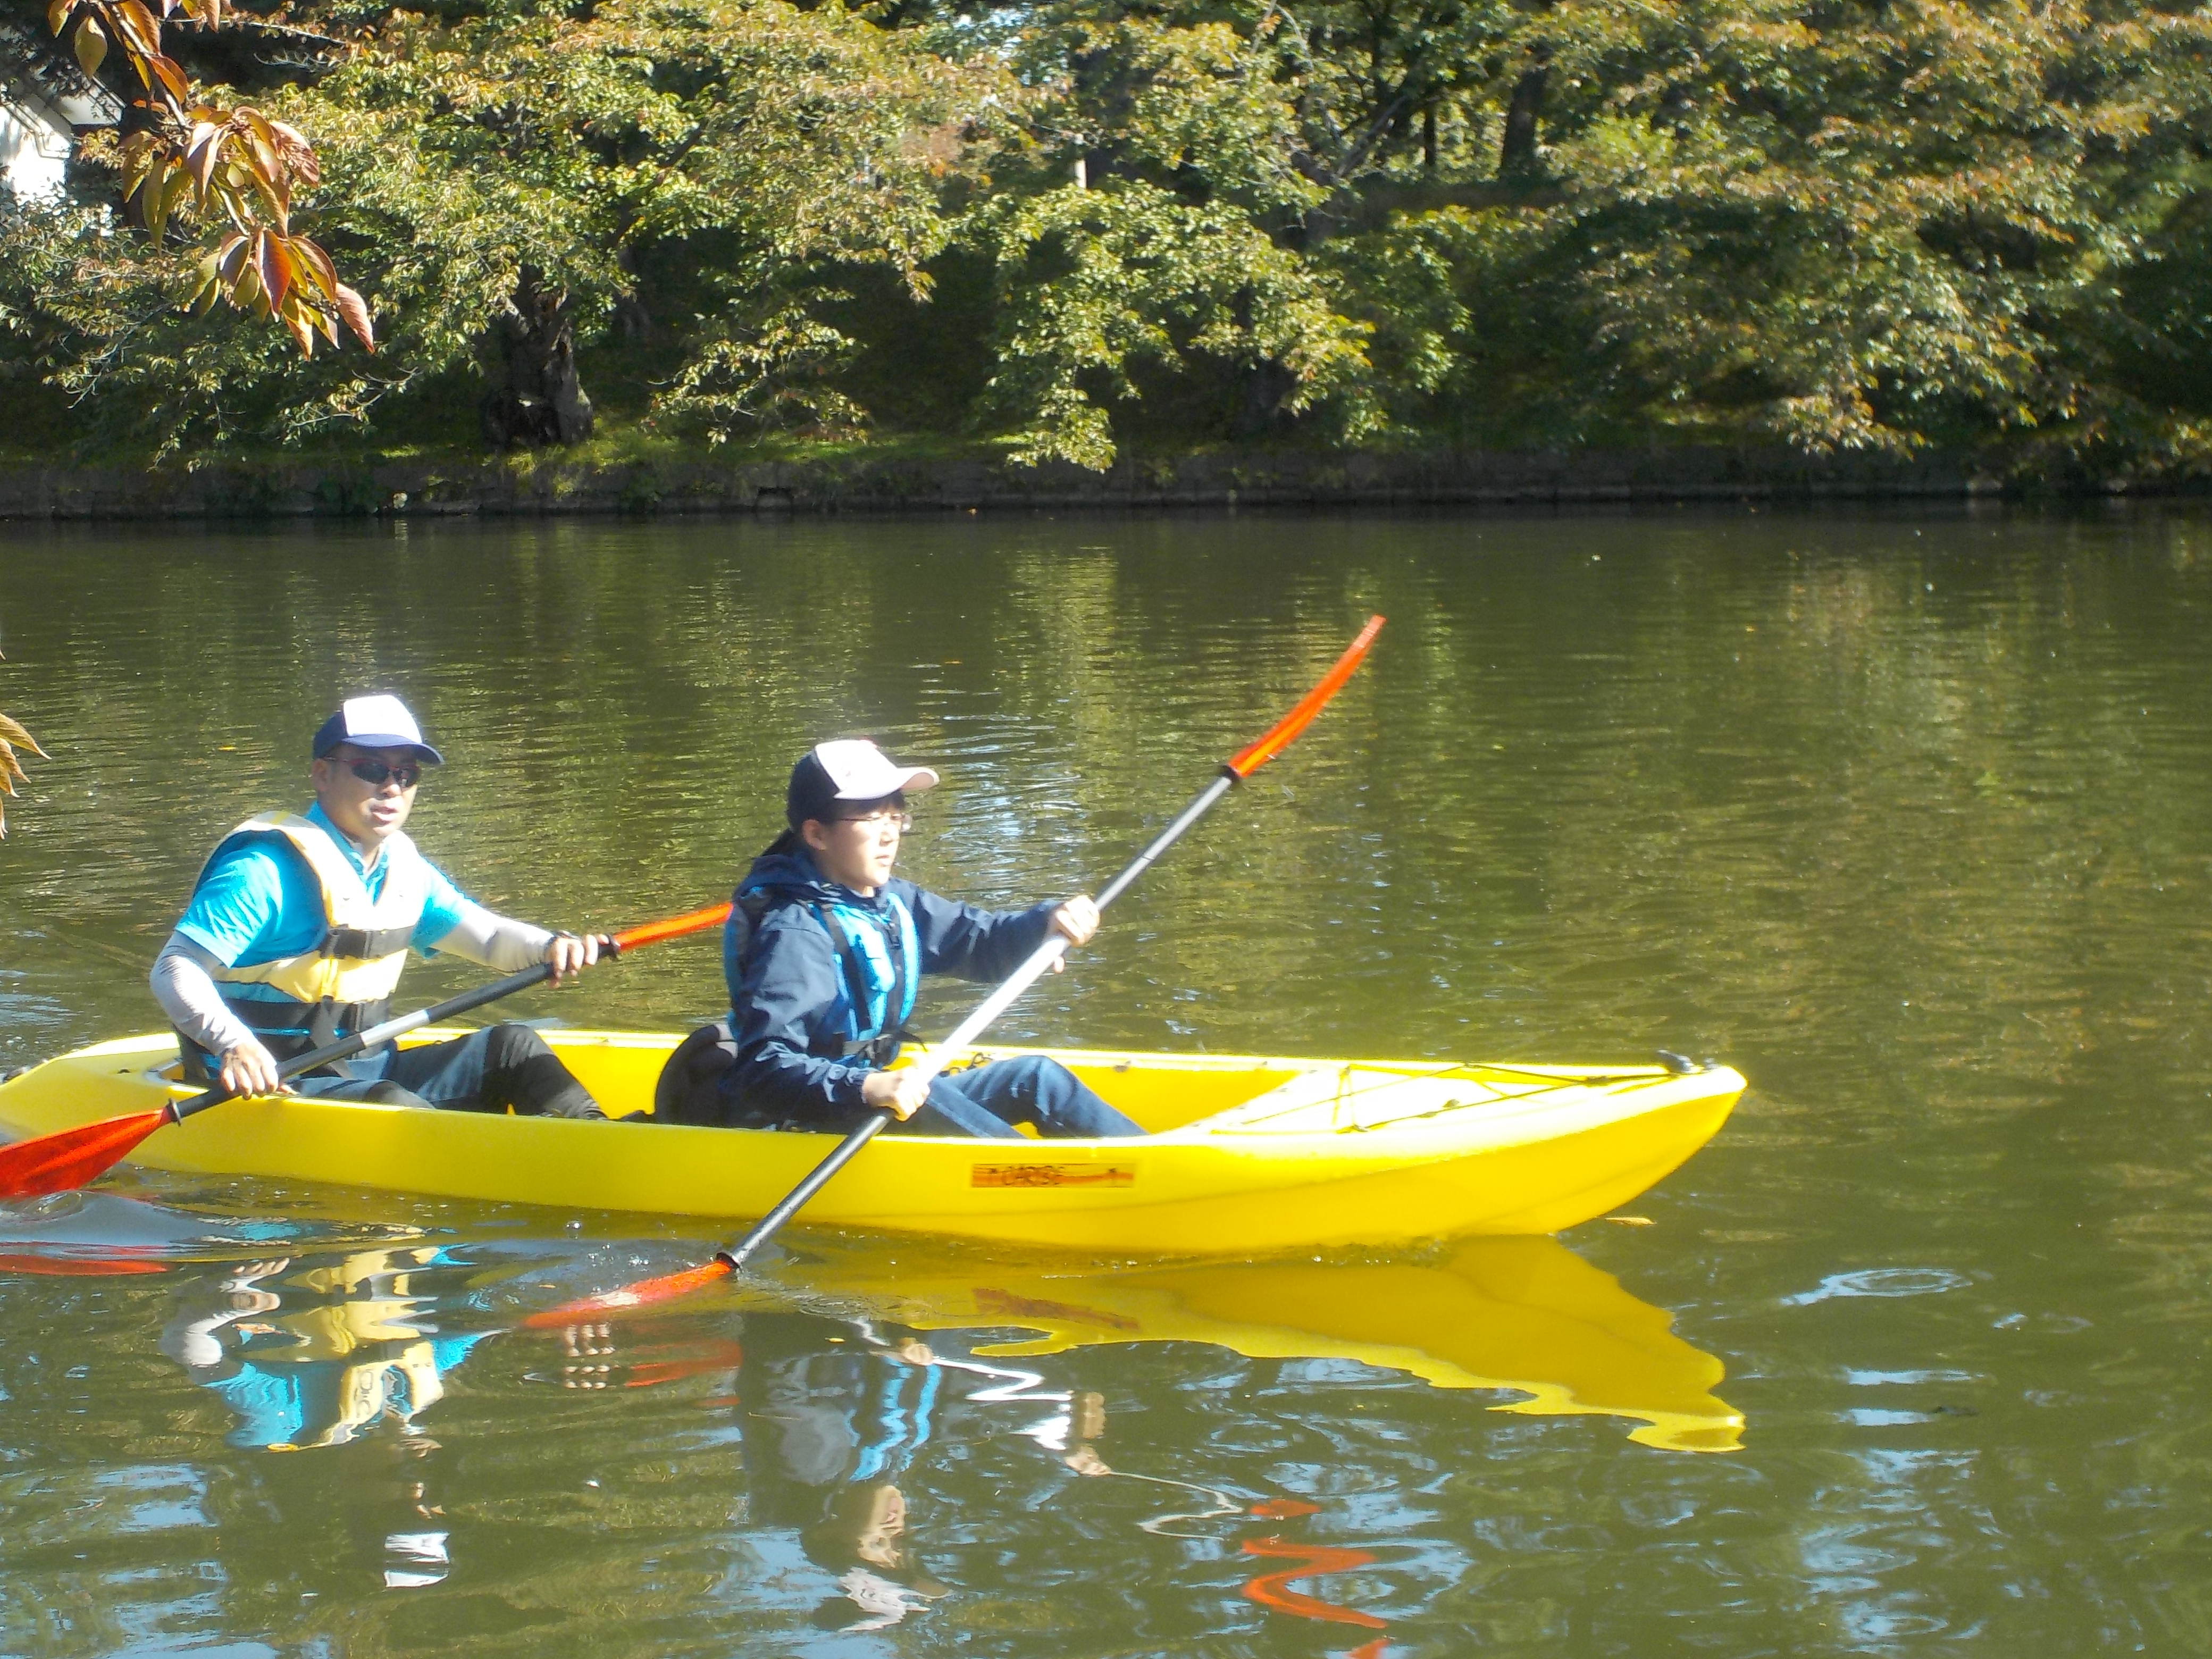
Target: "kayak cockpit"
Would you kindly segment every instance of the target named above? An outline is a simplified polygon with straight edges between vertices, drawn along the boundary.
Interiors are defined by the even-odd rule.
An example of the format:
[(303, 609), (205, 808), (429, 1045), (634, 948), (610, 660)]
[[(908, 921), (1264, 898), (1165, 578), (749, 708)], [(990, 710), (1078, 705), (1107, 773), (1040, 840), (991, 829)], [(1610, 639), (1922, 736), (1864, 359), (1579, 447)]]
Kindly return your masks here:
[[(1440, 1062), (1298, 1061), (1278, 1057), (1169, 1055), (1090, 1050), (1055, 1054), (1090, 1088), (1154, 1136), (1187, 1131), (1211, 1135), (1343, 1134), (1411, 1126), (1468, 1108), (1491, 1108), (1549, 1097), (1565, 1089), (1613, 1089), (1663, 1081), (1670, 1073), (1662, 1066), (1580, 1067)], [(674, 1034), (551, 1030), (543, 1035), (611, 1118), (651, 1115), (659, 1071), (680, 1038)], [(180, 1099), (197, 1091), (182, 1079), (180, 1062), (172, 1060), (146, 1073)], [(403, 1046), (447, 1040), (463, 1032), (458, 1028), (428, 1028), (401, 1037)], [(1006, 1056), (981, 1049), (948, 1069), (947, 1075)]]

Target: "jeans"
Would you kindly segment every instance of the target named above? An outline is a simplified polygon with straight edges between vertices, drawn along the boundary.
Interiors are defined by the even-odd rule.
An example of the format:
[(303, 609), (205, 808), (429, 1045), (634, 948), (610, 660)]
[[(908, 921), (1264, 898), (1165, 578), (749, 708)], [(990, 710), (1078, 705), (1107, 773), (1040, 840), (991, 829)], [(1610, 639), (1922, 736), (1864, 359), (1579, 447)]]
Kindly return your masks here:
[(1012, 1125), (1033, 1125), (1044, 1139), (1087, 1139), (1139, 1136), (1146, 1132), (1092, 1092), (1060, 1062), (1034, 1055), (1012, 1058), (934, 1079), (927, 1104), (906, 1121), (890, 1124), (886, 1133), (1014, 1139), (1023, 1139)]
[(447, 1042), (402, 1048), (392, 1045), (294, 1079), (289, 1086), (301, 1097), (502, 1114), (511, 1107), (518, 1115), (597, 1119), (604, 1116), (598, 1105), (534, 1030), (518, 1024), (504, 1024)]

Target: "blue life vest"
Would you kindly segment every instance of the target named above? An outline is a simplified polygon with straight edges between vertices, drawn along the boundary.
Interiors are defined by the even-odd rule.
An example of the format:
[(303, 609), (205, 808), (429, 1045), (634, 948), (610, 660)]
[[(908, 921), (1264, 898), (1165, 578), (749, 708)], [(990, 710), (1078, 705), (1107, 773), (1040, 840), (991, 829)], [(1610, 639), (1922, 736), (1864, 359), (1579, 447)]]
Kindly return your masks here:
[(845, 1041), (860, 1047), (897, 1034), (912, 1014), (921, 974), (917, 928), (909, 910), (896, 896), (885, 892), (878, 907), (839, 902), (816, 902), (810, 907), (829, 933), (840, 963), (844, 987)]
[[(860, 1057), (880, 1066), (894, 1057), (899, 1035), (912, 1013), (921, 975), (917, 926), (908, 908), (895, 895), (885, 892), (879, 907), (839, 901), (803, 901), (830, 939), (841, 988), (833, 1014), (842, 1015), (841, 1044), (829, 1058), (845, 1059), (847, 1049), (871, 1050)], [(742, 886), (732, 896), (732, 910), (724, 929), (725, 979), (733, 987), (742, 981), (745, 960), (766, 915), (777, 903), (766, 890)], [(738, 1021), (733, 1011), (727, 1029), (734, 1032)]]

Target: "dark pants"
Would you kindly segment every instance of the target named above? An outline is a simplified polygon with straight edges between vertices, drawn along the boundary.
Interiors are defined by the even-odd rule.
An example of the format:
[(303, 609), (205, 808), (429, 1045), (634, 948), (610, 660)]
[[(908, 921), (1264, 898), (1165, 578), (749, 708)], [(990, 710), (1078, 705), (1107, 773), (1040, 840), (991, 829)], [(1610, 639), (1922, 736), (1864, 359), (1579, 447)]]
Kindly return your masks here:
[(447, 1042), (403, 1048), (393, 1046), (292, 1079), (290, 1087), (300, 1095), (320, 1098), (496, 1113), (596, 1119), (604, 1116), (598, 1105), (534, 1030), (519, 1024), (504, 1024)]
[(939, 1136), (963, 1135), (991, 1139), (1023, 1139), (1012, 1125), (1030, 1123), (1045, 1139), (1086, 1139), (1139, 1136), (1146, 1132), (1103, 1100), (1057, 1061), (1033, 1055), (1012, 1058), (937, 1079), (931, 1086), (927, 1104), (906, 1121), (891, 1123), (886, 1132)]

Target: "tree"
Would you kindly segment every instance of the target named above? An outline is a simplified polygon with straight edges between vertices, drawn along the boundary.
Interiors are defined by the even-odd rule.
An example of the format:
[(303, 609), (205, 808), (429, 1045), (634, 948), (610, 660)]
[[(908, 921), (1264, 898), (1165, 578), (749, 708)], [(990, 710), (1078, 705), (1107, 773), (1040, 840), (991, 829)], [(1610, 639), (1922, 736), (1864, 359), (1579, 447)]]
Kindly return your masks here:
[(179, 255), (61, 210), (0, 210), (0, 372), (33, 373), (77, 401), (79, 425), (158, 445), (299, 439), (336, 427), (453, 439), (447, 408), (499, 445), (574, 442), (600, 412), (717, 441), (784, 432), (848, 435), (872, 420), (992, 441), (1016, 459), (1107, 464), (1132, 444), (1773, 442), (1804, 452), (1981, 450), (1994, 465), (2110, 476), (2212, 465), (2212, 10), (2177, 0), (1437, 0), (876, 1), (865, 10), (770, 0), (495, 0), (486, 15), (439, 20), (380, 10), (380, 0), (296, 0), (303, 20), (344, 18), (367, 32), (331, 76), (264, 100), (262, 115), (320, 144), (325, 182), (296, 222), (331, 249), (386, 320), (383, 353), (295, 362), (219, 316), (186, 325), (171, 313)]
[(158, 15), (140, 0), (50, 0), (46, 16), (52, 33), (68, 37), (85, 75), (96, 77), (113, 46), (130, 73), (122, 76), (130, 108), (122, 147), (122, 197), (130, 216), (159, 245), (173, 217), (201, 217), (210, 243), (198, 268), (193, 299), (204, 309), (221, 296), (234, 307), (283, 324), (305, 355), (312, 356), (319, 331), (336, 346), (341, 323), (370, 349), (375, 342), (368, 310), (356, 291), (340, 282), (327, 252), (290, 225), (295, 190), (319, 182), (319, 163), (301, 131), (246, 106), (198, 102), (182, 67), (162, 50), (164, 22), (178, 14), (210, 31), (222, 22), (222, 0), (161, 0)]
[(954, 62), (830, 5), (805, 10), (776, 0), (611, 0), (580, 21), (561, 9), (515, 9), (450, 24), (400, 15), (332, 77), (283, 106), (325, 139), (334, 169), (319, 214), (369, 279), (414, 364), (429, 374), (475, 357), (484, 373), (483, 429), (494, 443), (573, 442), (590, 430), (592, 410), (577, 369), (578, 344), (616, 328), (676, 337), (665, 415), (700, 420), (721, 436), (793, 407), (778, 378), (837, 354), (839, 342), (805, 318), (798, 298), (834, 266), (885, 266), (919, 291), (922, 269), (951, 231), (942, 198), (949, 180), (991, 148), (996, 119), (1019, 91), (988, 58)]

